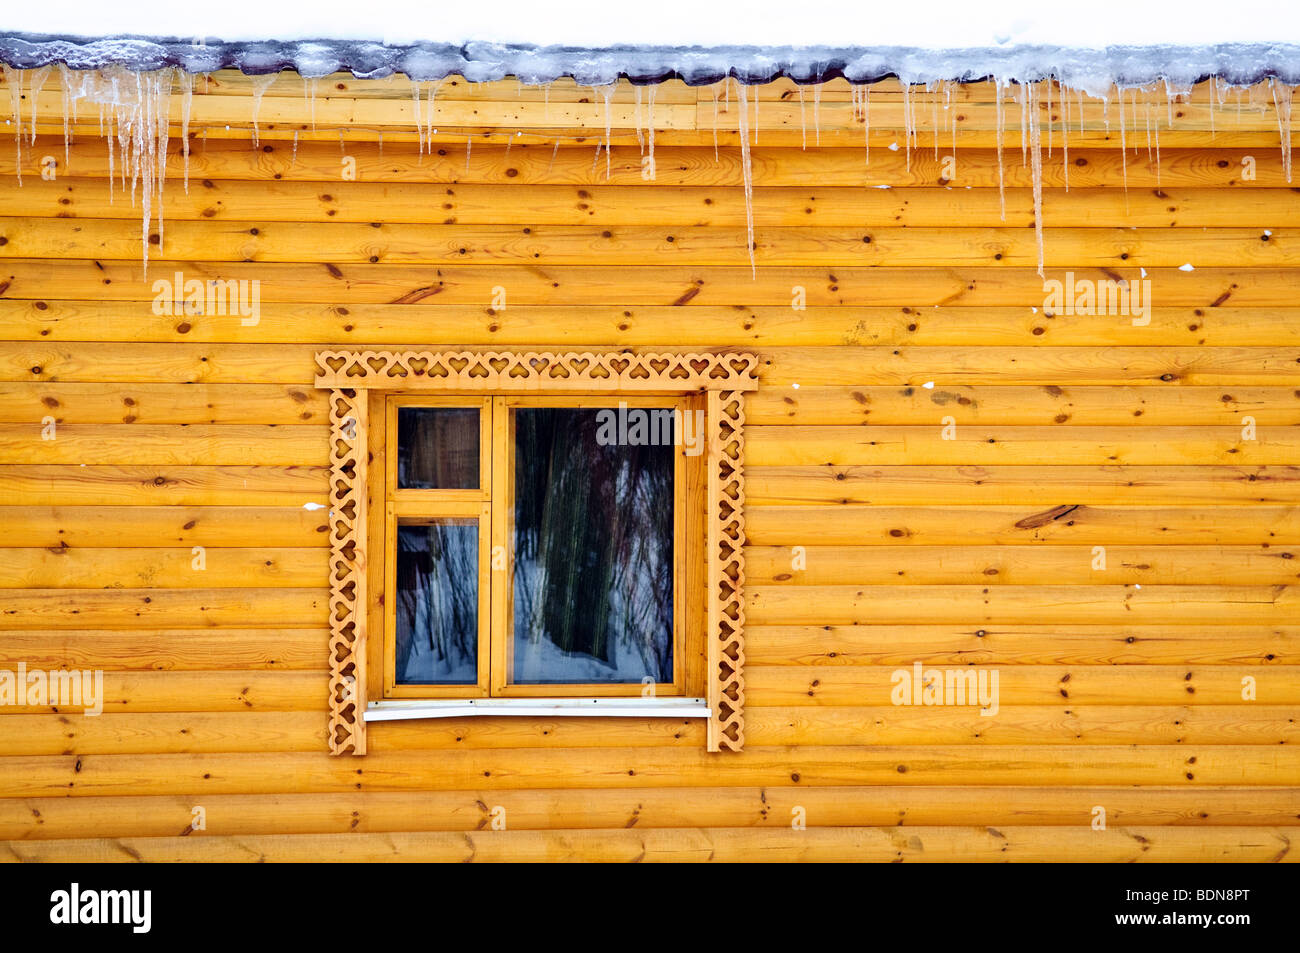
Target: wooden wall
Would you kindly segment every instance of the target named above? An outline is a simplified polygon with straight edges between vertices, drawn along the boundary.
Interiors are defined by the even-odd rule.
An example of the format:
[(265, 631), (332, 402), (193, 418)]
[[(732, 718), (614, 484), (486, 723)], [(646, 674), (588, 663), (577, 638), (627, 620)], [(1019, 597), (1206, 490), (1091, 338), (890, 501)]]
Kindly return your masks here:
[[(867, 125), (842, 80), (800, 98), (788, 82), (762, 88), (752, 147), (755, 274), (749, 263), (736, 97), (669, 83), (655, 91), (655, 180), (644, 179), (633, 91), (620, 87), (610, 108), (613, 154), (596, 154), (607, 120), (603, 93), (558, 82), (550, 91), (445, 80), (417, 138), (408, 82), (327, 77), (305, 101), (299, 77), (283, 76), (264, 95), (253, 145), (251, 80), (219, 73), (194, 89), (188, 193), (182, 183), (180, 96), (175, 96), (162, 238), (142, 275), (140, 207), (108, 187), (109, 151), (84, 105), (65, 160), (59, 84), (21, 98), (39, 136), (0, 153), (0, 667), (103, 668), (108, 699), (98, 719), (46, 708), (0, 708), (0, 857), (40, 860), (410, 858), (464, 859), (1287, 860), (1300, 812), (1300, 596), (1300, 189), (1287, 181), (1268, 89), (1222, 105), (1204, 84), (1182, 102), (1137, 96), (1121, 153), (1117, 106), (1071, 102), (1067, 193), (1060, 93), (1040, 91), (1046, 277), (1151, 279), (1153, 320), (1044, 313), (1030, 162), (1022, 163), (1019, 110), (1007, 94), (1002, 221), (993, 86), (976, 83), (905, 101), (896, 82), (875, 84)], [(700, 722), (492, 718), (371, 724), (366, 758), (326, 755), (326, 533), (326, 402), (312, 386), (312, 352), (323, 345), (680, 349), (745, 347), (764, 359), (748, 418), (747, 750), (708, 755)], [(152, 313), (153, 282), (176, 273), (260, 280), (261, 319)], [(892, 706), (890, 673), (913, 665), (997, 670), (1001, 708)], [(902, 127), (909, 108), (920, 126), (909, 156)], [(499, 805), (509, 829), (488, 830)]]

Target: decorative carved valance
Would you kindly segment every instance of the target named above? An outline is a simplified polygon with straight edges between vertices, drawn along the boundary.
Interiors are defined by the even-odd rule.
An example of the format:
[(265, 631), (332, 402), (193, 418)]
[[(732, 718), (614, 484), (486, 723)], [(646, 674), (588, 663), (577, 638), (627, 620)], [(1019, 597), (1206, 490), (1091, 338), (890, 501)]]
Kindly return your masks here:
[(620, 352), (406, 351), (318, 351), (316, 387), (330, 390), (330, 660), (328, 741), (332, 754), (365, 754), (365, 702), (368, 390), (386, 390), (434, 394), (481, 393), (691, 393), (707, 395), (708, 458), (707, 463), (707, 697), (711, 711), (707, 734), (708, 750), (742, 750), (744, 739), (744, 604), (744, 428), (746, 392), (757, 389), (757, 356), (745, 353), (632, 354)]

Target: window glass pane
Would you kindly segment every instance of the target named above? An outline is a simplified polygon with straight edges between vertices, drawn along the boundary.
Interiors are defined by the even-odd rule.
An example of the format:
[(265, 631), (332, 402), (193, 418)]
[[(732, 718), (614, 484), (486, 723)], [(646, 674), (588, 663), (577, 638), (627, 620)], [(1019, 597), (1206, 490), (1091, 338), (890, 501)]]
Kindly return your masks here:
[(473, 684), (477, 683), (478, 599), (478, 520), (449, 518), (436, 520), (429, 525), (398, 525), (396, 568), (396, 607), (395, 674), (397, 684)]
[(480, 462), (479, 451), (480, 423), (480, 408), (444, 408), (400, 407), (398, 411), (398, 457), (397, 486), (401, 488), (424, 489), (479, 489)]
[(518, 684), (579, 683), (638, 683), (647, 675), (657, 682), (673, 681), (673, 563), (675, 427), (672, 410), (621, 408), (622, 415), (644, 415), (641, 427), (619, 426), (619, 409), (520, 408), (515, 411), (515, 463), (512, 682)]

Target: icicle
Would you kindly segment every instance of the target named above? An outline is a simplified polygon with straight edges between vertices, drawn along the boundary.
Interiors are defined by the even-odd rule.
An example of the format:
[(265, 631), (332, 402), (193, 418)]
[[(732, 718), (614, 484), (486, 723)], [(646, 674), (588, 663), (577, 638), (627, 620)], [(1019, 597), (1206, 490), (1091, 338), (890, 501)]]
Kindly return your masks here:
[(1218, 80), (1217, 76), (1210, 76), (1209, 104), (1209, 118), (1211, 129), (1211, 136), (1213, 139), (1216, 135), (1215, 120), (1215, 113), (1214, 111)]
[(438, 131), (435, 127), (436, 117), (436, 93), (441, 80), (432, 83), (429, 87), (427, 101), (427, 117), (425, 126), (427, 137), (427, 150), (432, 156), (433, 148), (433, 136)]
[(612, 115), (612, 97), (616, 86), (616, 82), (606, 87), (604, 92), (605, 104), (605, 139), (606, 161), (606, 180), (611, 177), (611, 157), (610, 153), (611, 143)]
[(170, 130), (170, 100), (173, 84), (174, 70), (167, 68), (160, 72), (158, 87), (159, 100), (155, 115), (157, 123), (156, 150), (157, 154), (155, 177), (157, 189), (157, 210), (156, 217), (159, 234), (159, 253), (162, 254), (164, 238), (164, 191), (166, 176), (167, 152)]
[(129, 133), (131, 176), (131, 200), (133, 207), (136, 199), (136, 191), (142, 171), (141, 157), (144, 151), (143, 140), (145, 124), (143, 115), (147, 110), (147, 98), (144, 79), (142, 73), (135, 73), (139, 108), (136, 114), (131, 117)]
[(558, 149), (561, 141), (557, 138), (553, 147), (553, 151), (546, 175), (549, 178), (554, 166), (558, 153)]
[[(1136, 134), (1138, 126), (1138, 92), (1136, 86), (1131, 90), (1132, 94), (1132, 127)], [(1135, 140), (1135, 155), (1137, 155), (1139, 148)]]
[(316, 132), (316, 102), (317, 80), (316, 78), (303, 77), (304, 91), (304, 96), (307, 101), (312, 131)]
[[(108, 171), (109, 197), (110, 205), (112, 205), (114, 200), (115, 172), (114, 140), (113, 125), (113, 115), (110, 111), (109, 120), (108, 133), (106, 137), (108, 152)], [(101, 106), (101, 127), (102, 125), (102, 104)]]
[(761, 98), (759, 90), (756, 87), (753, 98), (754, 106), (753, 131), (753, 141), (754, 145), (758, 145), (759, 139), (759, 111)]
[(1119, 106), (1119, 123), (1121, 143), (1122, 173), (1122, 180), (1127, 204), (1127, 162), (1126, 139), (1126, 127), (1124, 113), (1123, 90), (1117, 87)]
[(10, 92), (12, 121), (15, 133), (16, 172), (18, 184), (22, 186), (22, 116), (21, 112), (22, 90), (26, 71), (13, 68), (6, 64), (0, 64), (5, 80)]
[(260, 143), (260, 131), (258, 121), (262, 99), (266, 92), (277, 78), (276, 74), (272, 73), (259, 76), (252, 77), (252, 144), (255, 149)]
[(864, 83), (862, 91), (862, 95), (864, 132), (864, 152), (865, 154), (864, 165), (869, 167), (870, 153), (869, 137), (870, 133), (870, 86)]
[(806, 127), (806, 114), (804, 93), (802, 85), (796, 83), (800, 105), (801, 130), (802, 136), (802, 149), (806, 151), (807, 142)]
[(72, 99), (72, 87), (71, 72), (65, 64), (59, 64), (62, 97), (63, 135), (65, 147), (65, 170), (70, 164), (70, 114)]
[[(932, 127), (931, 132), (933, 143), (934, 160), (938, 163), (940, 155), (940, 146), (938, 140), (938, 133), (940, 128), (939, 111), (939, 101), (938, 97), (931, 89), (928, 83), (925, 88), (927, 96), (930, 98), (932, 109)], [(942, 81), (939, 86), (942, 87)]]
[(1144, 101), (1144, 118), (1147, 148), (1148, 150), (1148, 163), (1150, 163), (1153, 157), (1152, 144), (1152, 126), (1151, 105), (1149, 101)]
[(136, 73), (137, 95), (135, 108), (129, 118), (131, 137), (130, 164), (132, 168), (131, 191), (133, 206), (137, 184), (141, 190), (141, 224), (142, 264), (146, 277), (149, 257), (149, 226), (151, 221), (154, 189), (153, 174), (154, 149), (156, 136), (157, 77)]
[(739, 112), (739, 127), (742, 156), (742, 171), (744, 186), (747, 232), (747, 250), (751, 264), (752, 277), (756, 279), (756, 269), (754, 253), (754, 234), (752, 200), (752, 171), (748, 133), (748, 112), (745, 87), (737, 80)]
[(1045, 92), (1045, 110), (1047, 126), (1047, 155), (1050, 159), (1053, 154), (1053, 142), (1052, 99), (1053, 78), (1049, 75), (1044, 79), (1043, 84)]
[(470, 164), (472, 148), (472, 139), (467, 136), (466, 145), (465, 171), (467, 175), (470, 170)]
[(1006, 221), (1003, 145), (1005, 125), (1005, 110), (1003, 86), (1001, 78), (994, 77), (995, 86), (996, 146), (998, 169), (1000, 208), (1001, 221)]
[(650, 156), (651, 179), (657, 174), (654, 162), (654, 100), (655, 92), (659, 92), (657, 87), (651, 86), (646, 96), (646, 150)]
[(1032, 172), (1035, 227), (1038, 255), (1038, 276), (1044, 277), (1044, 257), (1042, 207), (1042, 163), (1040, 130), (1037, 105), (1035, 101), (1035, 84), (1029, 82), (1026, 86), (1026, 100), (1029, 105), (1031, 153), (1031, 168)]
[(641, 114), (642, 112), (642, 88), (639, 84), (634, 87), (634, 119), (636, 130), (636, 135), (641, 156), (644, 157), (645, 153), (645, 141), (642, 130)]
[(1281, 141), (1281, 154), (1284, 173), (1288, 184), (1292, 181), (1292, 148), (1291, 139), (1292, 121), (1293, 87), (1285, 83), (1279, 84), (1274, 77), (1270, 82)]
[(910, 173), (910, 155), (913, 130), (912, 110), (910, 92), (910, 86), (907, 82), (900, 80), (902, 92), (903, 113), (905, 130), (905, 170)]
[[(293, 135), (291, 159), (291, 169), (296, 167), (296, 157), (298, 149), (299, 139), (299, 131), (295, 130)], [(186, 150), (188, 156), (188, 146)]]
[(418, 155), (423, 155), (425, 137), (421, 113), (421, 91), (418, 81), (408, 78), (413, 98), (414, 120), (417, 133)]
[(598, 138), (591, 171), (591, 178), (595, 178), (603, 143), (601, 139)]
[(31, 108), (31, 121), (30, 142), (33, 146), (36, 141), (38, 116), (38, 94), (43, 87), (53, 67), (47, 65), (32, 71), (30, 83), (29, 99)]
[(821, 87), (820, 76), (813, 87), (813, 104), (815, 135), (815, 144), (820, 147), (820, 120), (819, 113), (821, 93)]
[(1069, 164), (1068, 141), (1070, 122), (1070, 99), (1067, 89), (1062, 85), (1061, 92), (1061, 100), (1063, 107), (1062, 130), (1064, 187), (1067, 194), (1069, 190)]
[(715, 152), (715, 166), (719, 160), (718, 129), (718, 123), (719, 113), (718, 104), (717, 87), (716, 85), (711, 88), (713, 104), (713, 141)]
[(951, 86), (945, 83), (945, 109), (951, 134), (951, 152), (955, 163), (957, 154), (957, 112), (951, 108)]
[(1161, 186), (1161, 164), (1159, 134), (1159, 118), (1157, 113), (1153, 120), (1153, 129), (1156, 171), (1157, 177), (1157, 186)]
[(1029, 128), (1029, 121), (1030, 97), (1026, 88), (1033, 83), (1021, 82), (1019, 86), (1021, 113), (1020, 129), (1022, 148), (1022, 168), (1028, 164), (1028, 141), (1025, 134)]
[[(179, 74), (182, 82), (182, 119), (184, 190), (188, 194), (189, 161), (190, 153), (189, 129), (191, 112), (194, 76), (181, 70)], [(295, 145), (297, 140), (297, 135), (295, 131)]]

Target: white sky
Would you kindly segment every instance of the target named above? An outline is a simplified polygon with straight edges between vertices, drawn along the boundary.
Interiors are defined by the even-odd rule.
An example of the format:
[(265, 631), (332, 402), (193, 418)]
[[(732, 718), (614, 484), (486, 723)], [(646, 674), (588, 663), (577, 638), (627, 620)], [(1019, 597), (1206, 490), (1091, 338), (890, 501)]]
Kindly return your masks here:
[(862, 0), (532, 0), (222, 0), (216, 4), (170, 0), (70, 0), (46, 3), (5, 0), (0, 11), (0, 31), (102, 36), (131, 35), (221, 38), (229, 40), (315, 38), (375, 40), (401, 44), (419, 40), (458, 43), (473, 40), (596, 47), (623, 44), (682, 46), (701, 45), (847, 45), (869, 47), (895, 45), (952, 48), (1040, 43), (1074, 47), (1159, 44), (1191, 45), (1236, 42), (1300, 42), (1300, 0), (1249, 0), (1236, 4), (1207, 0), (1086, 0), (1077, 4), (1048, 0), (922, 0), (918, 2)]

